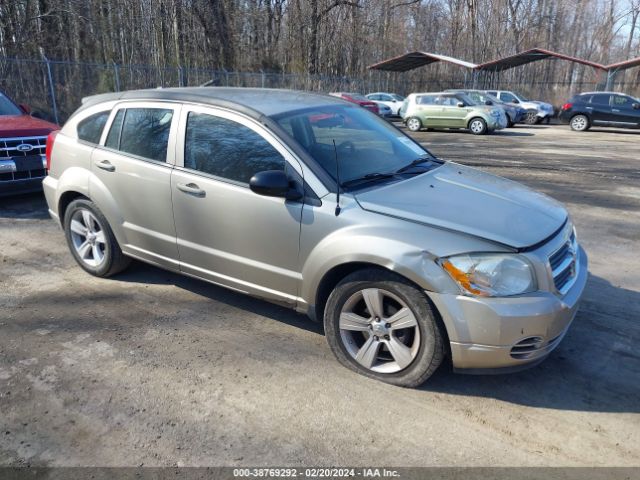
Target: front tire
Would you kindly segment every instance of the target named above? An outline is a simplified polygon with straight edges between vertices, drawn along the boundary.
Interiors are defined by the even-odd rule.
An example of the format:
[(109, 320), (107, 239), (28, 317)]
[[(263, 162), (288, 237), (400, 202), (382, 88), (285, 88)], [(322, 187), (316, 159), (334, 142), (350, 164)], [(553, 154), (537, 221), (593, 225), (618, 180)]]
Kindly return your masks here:
[(407, 127), (410, 131), (415, 132), (419, 132), (422, 128), (422, 123), (420, 119), (416, 117), (410, 117), (406, 122)]
[(523, 122), (528, 125), (534, 125), (538, 123), (537, 111), (533, 110), (529, 110), (525, 115)]
[(588, 117), (585, 115), (580, 114), (572, 117), (570, 121), (570, 125), (571, 129), (578, 132), (582, 132), (588, 130), (590, 127), (590, 123)]
[(108, 277), (123, 271), (131, 263), (131, 259), (123, 254), (106, 218), (94, 203), (86, 199), (78, 199), (70, 203), (64, 215), (64, 229), (67, 242), (73, 256), (77, 263), (87, 272), (98, 277)]
[(339, 283), (329, 297), (324, 314), (324, 326), (328, 344), (340, 363), (350, 369), (371, 378), (402, 387), (416, 387), (425, 382), (435, 371), (442, 362), (445, 350), (443, 337), (434, 312), (424, 293), (404, 278), (387, 271), (375, 269), (365, 269), (350, 274)]
[(483, 118), (472, 118), (469, 123), (468, 128), (474, 135), (481, 135), (486, 134), (488, 130), (487, 125)]

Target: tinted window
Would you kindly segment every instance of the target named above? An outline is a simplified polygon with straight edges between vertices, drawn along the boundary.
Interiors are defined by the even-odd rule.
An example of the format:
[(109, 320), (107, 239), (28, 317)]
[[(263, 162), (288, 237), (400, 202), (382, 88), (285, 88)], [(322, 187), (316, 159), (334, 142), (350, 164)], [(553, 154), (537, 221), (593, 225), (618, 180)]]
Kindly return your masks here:
[(618, 95), (614, 95), (613, 98), (613, 105), (616, 107), (631, 108), (633, 103), (634, 103), (632, 99), (629, 97)]
[(517, 101), (516, 97), (513, 95), (509, 93), (505, 92), (501, 92), (500, 97), (501, 100), (508, 103), (512, 103)]
[(592, 96), (591, 103), (597, 105), (604, 105), (608, 106), (609, 104), (610, 99), (610, 95), (604, 94), (596, 94)]
[(192, 113), (188, 116), (186, 132), (184, 166), (188, 168), (224, 178), (248, 184), (251, 177), (257, 172), (269, 170), (285, 170), (285, 160), (279, 152), (260, 135), (247, 127), (230, 120), (206, 114)]
[(128, 153), (145, 158), (162, 162), (166, 161), (168, 138), (173, 115), (173, 110), (168, 109), (150, 108), (132, 108), (126, 110), (123, 126), (120, 138), (120, 143), (119, 150)]
[(100, 112), (90, 116), (79, 123), (77, 128), (78, 138), (89, 143), (98, 144), (100, 140), (104, 127), (110, 114), (109, 110), (104, 112)]
[(497, 98), (498, 97), (498, 93), (495, 91), (488, 91), (487, 93)]
[(113, 121), (106, 139), (105, 146), (110, 148), (117, 149), (119, 148), (120, 140), (120, 135), (122, 128), (123, 119), (125, 110), (121, 108), (117, 113)]

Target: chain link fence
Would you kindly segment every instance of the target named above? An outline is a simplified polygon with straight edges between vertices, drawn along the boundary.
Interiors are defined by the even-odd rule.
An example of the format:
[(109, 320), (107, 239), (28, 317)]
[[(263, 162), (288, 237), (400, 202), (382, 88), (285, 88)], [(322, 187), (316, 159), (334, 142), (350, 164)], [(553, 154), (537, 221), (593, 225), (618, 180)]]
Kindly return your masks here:
[[(365, 93), (377, 91), (391, 91), (406, 95), (412, 92), (439, 91), (449, 88), (472, 88), (474, 83), (471, 75), (461, 70), (450, 72), (435, 72), (435, 78), (425, 80), (414, 72), (410, 74), (369, 71), (358, 78), (259, 71), (255, 72), (238, 72), (195, 67), (173, 66), (162, 67), (147, 65), (58, 61), (45, 59), (37, 60), (6, 58), (0, 57), (0, 88), (20, 103), (29, 105), (34, 115), (62, 124), (80, 104), (83, 97), (100, 93), (146, 88), (208, 85), (223, 86), (278, 88), (321, 92), (348, 91)], [(532, 98), (547, 100), (556, 104), (567, 100), (575, 92), (603, 89), (603, 85), (595, 82), (568, 83), (564, 82), (538, 82), (500, 81), (500, 85), (492, 85), (485, 80), (476, 81), (476, 88), (496, 88), (514, 90)], [(626, 85), (620, 82), (617, 88), (632, 94), (640, 95), (640, 85), (636, 81)]]

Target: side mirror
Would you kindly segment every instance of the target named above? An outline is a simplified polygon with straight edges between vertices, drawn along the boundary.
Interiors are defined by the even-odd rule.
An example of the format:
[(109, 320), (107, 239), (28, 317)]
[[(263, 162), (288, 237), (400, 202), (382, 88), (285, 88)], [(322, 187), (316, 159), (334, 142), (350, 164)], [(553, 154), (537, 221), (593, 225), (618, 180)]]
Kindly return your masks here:
[(464, 102), (458, 102), (457, 105), (460, 109), (461, 108), (465, 107), (465, 106)]
[(24, 114), (29, 115), (31, 114), (31, 107), (25, 104), (20, 104), (19, 107), (24, 113)]
[(637, 110), (640, 109), (640, 103), (633, 103), (632, 106), (632, 108)]
[(485, 103), (485, 105), (490, 106), (494, 105), (492, 104), (494, 103), (490, 100), (486, 100)]
[(280, 197), (290, 200), (295, 200), (301, 198), (301, 194), (290, 186), (289, 180), (284, 171), (278, 170), (270, 170), (256, 173), (252, 177), (249, 184), (252, 191), (257, 194), (265, 196)]
[(513, 99), (512, 103), (517, 104), (518, 104), (521, 102), (517, 99)]

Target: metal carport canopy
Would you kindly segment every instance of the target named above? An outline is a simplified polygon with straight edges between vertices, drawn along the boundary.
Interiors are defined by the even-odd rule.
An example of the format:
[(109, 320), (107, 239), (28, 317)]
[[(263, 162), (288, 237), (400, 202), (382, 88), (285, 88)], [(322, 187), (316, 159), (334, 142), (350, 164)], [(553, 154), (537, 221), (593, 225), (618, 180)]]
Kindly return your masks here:
[(480, 64), (476, 68), (477, 70), (490, 71), (502, 71), (533, 62), (551, 58), (556, 58), (573, 62), (589, 66), (598, 69), (607, 70), (607, 67), (597, 63), (539, 48), (534, 48), (516, 54)]
[(444, 62), (460, 66), (471, 69), (475, 69), (478, 65), (455, 58), (443, 55), (425, 52), (416, 51), (392, 58), (372, 65), (367, 68), (386, 71), (405, 72), (426, 65), (438, 62)]
[(640, 57), (629, 60), (608, 65), (604, 68), (609, 71), (617, 71), (629, 69), (635, 67), (640, 66)]

